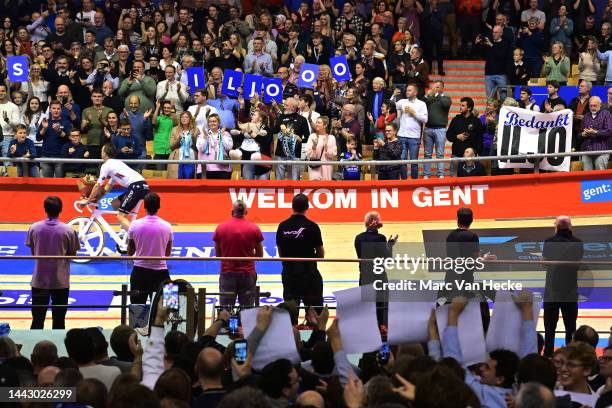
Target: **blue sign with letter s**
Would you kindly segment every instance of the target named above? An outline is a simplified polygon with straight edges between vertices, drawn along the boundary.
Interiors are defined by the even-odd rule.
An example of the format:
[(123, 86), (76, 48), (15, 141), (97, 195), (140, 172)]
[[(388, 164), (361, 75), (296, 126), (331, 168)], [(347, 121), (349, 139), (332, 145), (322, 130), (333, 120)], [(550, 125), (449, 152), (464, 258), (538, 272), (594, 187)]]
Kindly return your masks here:
[(28, 66), (28, 56), (8, 56), (7, 59), (7, 63), (8, 75), (10, 82), (27, 82), (29, 73)]

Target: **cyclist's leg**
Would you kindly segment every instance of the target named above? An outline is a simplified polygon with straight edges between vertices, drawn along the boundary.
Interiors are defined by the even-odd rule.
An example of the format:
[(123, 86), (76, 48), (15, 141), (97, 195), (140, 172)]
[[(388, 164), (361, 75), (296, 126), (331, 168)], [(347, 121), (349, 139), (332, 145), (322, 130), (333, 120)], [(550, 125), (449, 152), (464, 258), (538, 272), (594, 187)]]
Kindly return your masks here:
[(138, 182), (133, 184), (128, 187), (128, 191), (117, 198), (121, 200), (117, 212), (117, 217), (123, 229), (128, 230), (131, 222), (131, 213), (141, 200), (143, 200), (146, 195), (149, 191), (149, 186), (145, 183)]

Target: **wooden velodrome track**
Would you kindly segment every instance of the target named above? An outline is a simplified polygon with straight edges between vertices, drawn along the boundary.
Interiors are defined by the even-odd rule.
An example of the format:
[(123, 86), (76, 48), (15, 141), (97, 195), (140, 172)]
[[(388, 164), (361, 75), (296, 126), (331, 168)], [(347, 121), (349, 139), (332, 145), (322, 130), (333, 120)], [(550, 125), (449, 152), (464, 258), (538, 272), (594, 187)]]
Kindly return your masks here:
[[(363, 231), (362, 223), (345, 223), (343, 224), (321, 224), (326, 256), (336, 258), (356, 258), (353, 242), (355, 235)], [(121, 271), (111, 275), (95, 274), (71, 276), (72, 289), (100, 291), (119, 290), (121, 283), (129, 283), (130, 262), (120, 262), (116, 269)], [(330, 296), (335, 290), (357, 286), (358, 268), (357, 263), (320, 263), (319, 267), (324, 277), (324, 296)], [(439, 222), (386, 223), (381, 231), (384, 235), (398, 234), (401, 242), (423, 242), (422, 230), (449, 230), (455, 227), (454, 222)], [(120, 309), (111, 309), (101, 312), (74, 309), (67, 314), (67, 328), (90, 326), (95, 325), (110, 329), (119, 323)], [(612, 322), (612, 298), (609, 303), (604, 303), (602, 309), (581, 308), (579, 312), (579, 324), (588, 324), (600, 331), (608, 331)], [(472, 228), (499, 228), (550, 227), (552, 235), (552, 219), (532, 219), (528, 220), (476, 220)], [(13, 274), (0, 265), (4, 273), (0, 273), (0, 290), (29, 290), (30, 274)], [(9, 321), (13, 329), (28, 329), (30, 322), (30, 313), (26, 311), (11, 311), (7, 309), (0, 311), (0, 321)], [(205, 287), (210, 291), (218, 291), (218, 274), (190, 274), (179, 276), (193, 283), (196, 288)], [(279, 274), (260, 274), (258, 281), (264, 291), (271, 291), (273, 296), (282, 297), (282, 287)], [(543, 277), (542, 273), (513, 273), (503, 276), (513, 280), (527, 279), (532, 286), (543, 286), (543, 281), (533, 283)], [(609, 225), (612, 221), (612, 217), (584, 217), (573, 219), (574, 225)], [(604, 271), (593, 273), (593, 281), (588, 283), (596, 287), (612, 287), (612, 275)], [(174, 225), (174, 232), (209, 232), (214, 231), (215, 225)], [(0, 224), (0, 236), (11, 231), (27, 231), (29, 224)], [(260, 225), (263, 232), (276, 232), (276, 225)], [(542, 312), (537, 329), (543, 330)], [(563, 324), (561, 318), (557, 330), (563, 330)], [(482, 273), (476, 278), (487, 278), (486, 273)], [(50, 311), (47, 317), (47, 325), (50, 326)], [(90, 267), (95, 268), (93, 262)]]

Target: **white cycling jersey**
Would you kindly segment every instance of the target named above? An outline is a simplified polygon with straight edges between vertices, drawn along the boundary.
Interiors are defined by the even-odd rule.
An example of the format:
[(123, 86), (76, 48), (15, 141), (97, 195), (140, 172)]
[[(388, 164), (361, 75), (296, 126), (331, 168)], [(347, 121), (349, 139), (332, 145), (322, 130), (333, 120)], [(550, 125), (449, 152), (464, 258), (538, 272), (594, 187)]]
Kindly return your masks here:
[(98, 183), (100, 186), (104, 185), (105, 181), (109, 179), (115, 184), (118, 184), (126, 188), (130, 185), (137, 182), (144, 181), (144, 177), (140, 174), (121, 161), (116, 159), (108, 159), (101, 167)]

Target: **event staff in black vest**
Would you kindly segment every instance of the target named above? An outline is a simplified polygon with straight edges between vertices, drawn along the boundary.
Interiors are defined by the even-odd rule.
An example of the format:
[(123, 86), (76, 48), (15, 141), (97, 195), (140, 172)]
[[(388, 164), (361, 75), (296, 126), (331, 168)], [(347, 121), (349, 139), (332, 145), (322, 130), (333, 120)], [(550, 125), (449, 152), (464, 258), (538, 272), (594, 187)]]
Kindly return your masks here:
[[(279, 256), (290, 258), (324, 258), (324, 250), (321, 232), (319, 226), (314, 222), (306, 218), (305, 214), (309, 207), (308, 197), (303, 194), (298, 194), (293, 198), (292, 205), (293, 215), (279, 224), (276, 236), (276, 242)], [(322, 277), (317, 268), (317, 262), (282, 262), (283, 301), (293, 301), (299, 306), (302, 301), (305, 306), (323, 306), (323, 284)]]

